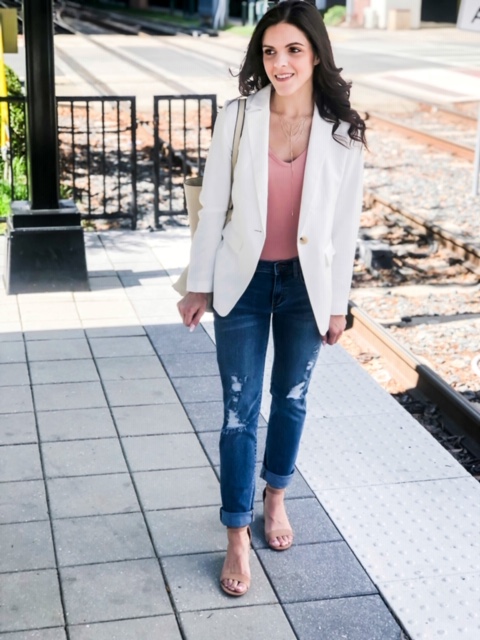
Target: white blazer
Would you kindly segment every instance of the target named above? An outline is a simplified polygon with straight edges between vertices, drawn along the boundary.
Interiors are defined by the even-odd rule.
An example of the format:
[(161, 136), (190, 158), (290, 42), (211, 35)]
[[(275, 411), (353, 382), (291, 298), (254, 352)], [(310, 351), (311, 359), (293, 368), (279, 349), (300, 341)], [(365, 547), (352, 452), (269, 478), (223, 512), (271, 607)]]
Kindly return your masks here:
[[(224, 229), (224, 222), (229, 203), (231, 182), (231, 157), (237, 110), (237, 100), (226, 102), (217, 119), (204, 173), (199, 222), (192, 244), (187, 289), (193, 292), (214, 292), (213, 306), (219, 315), (224, 316), (230, 312), (246, 289), (255, 272), (266, 237), (268, 182), (268, 157), (271, 84), (247, 98), (244, 125), (232, 187), (233, 216), (231, 221)], [(328, 330), (330, 315), (346, 315), (352, 275), (352, 270), (362, 202), (363, 146), (349, 141), (347, 123), (341, 123), (335, 134), (345, 139), (348, 148), (332, 139), (332, 124), (323, 120), (315, 108), (312, 123), (306, 162), (297, 239), (299, 258), (307, 290), (320, 333), (324, 335)]]

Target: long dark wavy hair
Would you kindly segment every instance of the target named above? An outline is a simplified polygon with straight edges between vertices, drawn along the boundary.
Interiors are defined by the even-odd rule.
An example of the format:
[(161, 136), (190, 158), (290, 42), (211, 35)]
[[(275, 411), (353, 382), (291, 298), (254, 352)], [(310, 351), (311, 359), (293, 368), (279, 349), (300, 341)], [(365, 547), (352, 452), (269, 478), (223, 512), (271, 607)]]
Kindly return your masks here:
[(271, 83), (264, 69), (262, 45), (265, 31), (272, 26), (282, 23), (290, 24), (301, 30), (307, 37), (320, 63), (314, 66), (313, 77), (313, 95), (320, 115), (325, 121), (333, 123), (332, 135), (336, 141), (342, 143), (342, 139), (334, 135), (341, 121), (350, 123), (348, 134), (351, 139), (360, 142), (366, 146), (366, 124), (357, 111), (351, 108), (350, 99), (351, 83), (344, 80), (341, 75), (342, 68), (336, 67), (328, 34), (322, 16), (315, 6), (304, 0), (285, 0), (267, 11), (258, 23), (253, 33), (239, 73), (239, 88), (241, 95), (248, 96)]

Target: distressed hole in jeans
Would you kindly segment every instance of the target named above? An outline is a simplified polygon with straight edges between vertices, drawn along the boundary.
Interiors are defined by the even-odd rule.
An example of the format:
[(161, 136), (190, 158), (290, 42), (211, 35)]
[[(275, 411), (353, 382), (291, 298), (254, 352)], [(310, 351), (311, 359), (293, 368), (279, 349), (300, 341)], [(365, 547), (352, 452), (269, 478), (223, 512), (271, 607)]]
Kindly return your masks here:
[(226, 428), (231, 429), (235, 429), (245, 427), (245, 426), (238, 414), (238, 405), (246, 378), (247, 377), (242, 378), (233, 374), (231, 377), (231, 393), (227, 407), (227, 415)]
[(287, 396), (287, 399), (298, 400), (302, 398), (303, 391), (306, 385), (306, 382), (301, 382), (293, 387), (290, 391)]

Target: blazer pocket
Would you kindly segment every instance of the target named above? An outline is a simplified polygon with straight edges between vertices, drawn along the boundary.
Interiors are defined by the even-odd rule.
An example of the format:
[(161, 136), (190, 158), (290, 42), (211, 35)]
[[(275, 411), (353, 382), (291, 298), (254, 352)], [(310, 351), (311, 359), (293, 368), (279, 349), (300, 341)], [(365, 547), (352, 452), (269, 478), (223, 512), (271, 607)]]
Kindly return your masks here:
[(237, 233), (235, 231), (230, 222), (225, 228), (223, 232), (223, 238), (225, 242), (229, 245), (234, 252), (239, 253), (243, 246), (243, 238)]
[(334, 254), (335, 256), (335, 250), (331, 241), (330, 241), (326, 247), (325, 250), (325, 262), (327, 267), (331, 266), (333, 259)]

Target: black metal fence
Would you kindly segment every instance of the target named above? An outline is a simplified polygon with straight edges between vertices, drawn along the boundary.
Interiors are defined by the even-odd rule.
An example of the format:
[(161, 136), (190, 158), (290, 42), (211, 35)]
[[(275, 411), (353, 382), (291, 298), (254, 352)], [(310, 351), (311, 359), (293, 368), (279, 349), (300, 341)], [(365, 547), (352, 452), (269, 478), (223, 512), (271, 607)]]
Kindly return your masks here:
[(216, 95), (184, 95), (154, 96), (154, 155), (153, 159), (154, 175), (154, 214), (156, 227), (161, 226), (160, 216), (175, 216), (186, 212), (186, 208), (183, 190), (183, 182), (187, 176), (202, 175), (217, 113), (217, 102)]
[[(87, 220), (105, 219), (109, 220), (128, 219), (132, 228), (136, 229), (138, 212), (137, 193), (137, 167), (138, 161), (137, 138), (137, 114), (135, 97), (82, 97), (57, 97), (60, 168), (60, 198), (74, 200), (83, 218)], [(150, 126), (142, 128), (142, 138), (149, 140), (145, 148), (149, 154), (147, 161), (139, 165), (144, 170), (153, 163), (153, 206), (155, 227), (161, 227), (161, 216), (176, 216), (186, 212), (183, 187), (186, 176), (202, 175), (217, 113), (217, 95), (154, 96), (153, 132)], [(10, 200), (28, 200), (28, 182), (26, 162), (25, 115), (25, 98), (0, 98), (0, 122), (2, 126), (8, 121), (8, 144), (4, 145), (0, 162), (0, 220), (5, 219), (1, 212), (8, 211)], [(151, 186), (142, 201), (148, 201), (147, 208), (151, 207)], [(150, 173), (140, 184), (151, 183)], [(153, 133), (153, 159), (150, 155)]]
[[(137, 218), (137, 161), (136, 134), (137, 122), (135, 97), (75, 97), (57, 97), (60, 168), (60, 198), (74, 199), (83, 219), (129, 219), (132, 229), (136, 228)], [(8, 113), (8, 144), (4, 145), (1, 162), (0, 193), (4, 211), (10, 200), (28, 199), (25, 127), (20, 121), (25, 119), (25, 98), (0, 98), (0, 107), (6, 102)], [(4, 127), (7, 112), (3, 107), (1, 122)]]
[(71, 190), (71, 196), (85, 220), (130, 218), (132, 229), (136, 228), (137, 214), (137, 190), (136, 169), (137, 165), (136, 142), (136, 104), (135, 97), (57, 97), (57, 104), (59, 139), (61, 182), (63, 189)]

